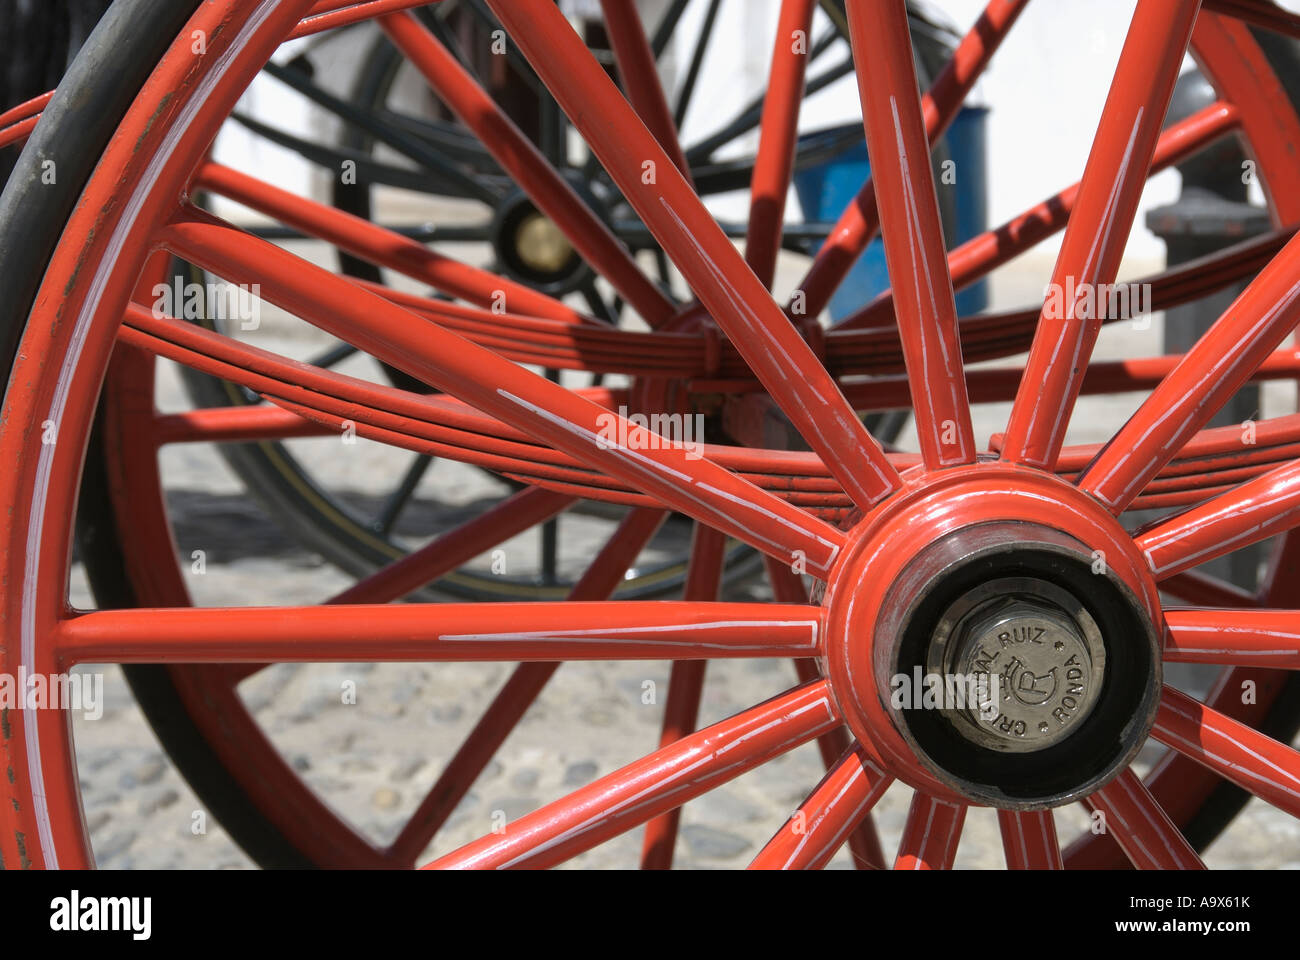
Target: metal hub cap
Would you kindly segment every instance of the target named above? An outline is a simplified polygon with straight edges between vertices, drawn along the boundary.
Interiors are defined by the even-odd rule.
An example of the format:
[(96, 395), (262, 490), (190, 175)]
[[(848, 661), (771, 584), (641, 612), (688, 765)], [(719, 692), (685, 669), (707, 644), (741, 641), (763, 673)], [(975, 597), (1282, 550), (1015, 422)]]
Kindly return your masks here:
[[(1133, 550), (1128, 532), (1104, 508), (1063, 481), (993, 464), (919, 477), (913, 490), (869, 519), (828, 580), (825, 670), (848, 726), (883, 768), (918, 789), (945, 800), (1020, 810), (1042, 810), (1088, 797), (1130, 764), (1150, 735), (1162, 682), (1157, 592), (1147, 559)], [(982, 515), (972, 524), (953, 521), (973, 503)]]
[[(595, 275), (559, 224), (538, 207), (525, 192), (517, 190), (501, 200), (494, 213), (492, 229), (492, 244), (496, 260), (495, 269), (507, 276), (558, 298), (579, 291), (594, 281)], [(605, 204), (593, 193), (588, 185), (572, 179), (569, 184), (581, 195), (598, 218), (608, 226), (610, 221)]]
[(534, 211), (526, 216), (518, 227), (516, 235), (517, 252), (520, 259), (527, 267), (540, 273), (557, 274), (565, 268), (574, 256), (574, 249), (557, 225), (549, 218), (539, 212)]
[(977, 587), (951, 606), (941, 620), (927, 658), (928, 672), (947, 678), (959, 678), (978, 695), (949, 710), (950, 719), (965, 738), (988, 749), (1017, 753), (1035, 751), (1067, 738), (1089, 715), (1101, 691), (1107, 657), (1098, 623), (1074, 597), (1055, 585), (1037, 578), (1002, 578)]
[(952, 790), (970, 800), (1011, 808), (1054, 806), (1090, 792), (1132, 759), (1149, 729), (1160, 679), (1157, 635), (1129, 589), (1109, 571), (1091, 566), (1089, 550), (1069, 536), (1042, 525), (990, 523), (953, 532), (920, 552), (908, 566), (892, 595), (912, 599), (897, 607), (889, 603), (874, 635), (886, 678), (927, 674), (926, 683), (943, 694), (892, 706), (893, 723), (924, 768)]

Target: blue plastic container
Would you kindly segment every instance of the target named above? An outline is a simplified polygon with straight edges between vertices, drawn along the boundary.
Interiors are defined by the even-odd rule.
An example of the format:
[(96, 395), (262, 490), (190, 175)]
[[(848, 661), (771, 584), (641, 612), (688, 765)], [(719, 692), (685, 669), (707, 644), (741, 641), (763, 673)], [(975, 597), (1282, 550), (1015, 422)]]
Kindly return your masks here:
[[(947, 238), (949, 249), (987, 230), (986, 135), (987, 107), (965, 107), (961, 110), (944, 137), (951, 158), (955, 163), (956, 184), (937, 184), (938, 191), (948, 193), (955, 208), (956, 236)], [(794, 186), (807, 222), (834, 222), (855, 197), (870, 173), (865, 139), (826, 162), (799, 170), (794, 176)], [(831, 301), (830, 314), (837, 321), (861, 308), (890, 286), (882, 240), (876, 238), (855, 265)], [(982, 280), (959, 292), (956, 299), (959, 316), (984, 311), (988, 303), (988, 280)]]

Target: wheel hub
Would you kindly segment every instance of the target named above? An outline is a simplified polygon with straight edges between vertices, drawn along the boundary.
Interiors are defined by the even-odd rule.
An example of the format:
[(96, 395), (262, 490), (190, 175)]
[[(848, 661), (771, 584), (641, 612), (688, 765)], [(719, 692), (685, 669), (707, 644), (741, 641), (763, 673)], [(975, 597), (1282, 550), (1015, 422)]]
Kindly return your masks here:
[(522, 219), (515, 234), (516, 251), (521, 262), (532, 271), (555, 274), (563, 269), (575, 255), (574, 249), (555, 223), (539, 211), (532, 211)]
[(1016, 809), (1040, 809), (1070, 802), (1095, 791), (1131, 762), (1151, 730), (1161, 679), (1157, 589), (1124, 528), (1095, 502), (1056, 477), (990, 463), (982, 465), (920, 478), (915, 488), (863, 520), (828, 584), (827, 673), (851, 730), (896, 776), (927, 792), (952, 800)]
[(961, 736), (985, 748), (1015, 753), (1031, 752), (1065, 739), (1085, 721), (1097, 701), (1105, 676), (1106, 648), (1096, 621), (1076, 598), (1050, 582), (1033, 576), (988, 581), (963, 596), (945, 612), (927, 653), (927, 675), (968, 678), (967, 688), (981, 695), (952, 710), (950, 718)]
[[(498, 269), (513, 279), (557, 297), (573, 293), (594, 280), (594, 273), (557, 223), (539, 209), (522, 190), (516, 189), (501, 201), (494, 216), (491, 236)], [(587, 185), (566, 172), (566, 178), (595, 214), (609, 226), (610, 221), (606, 206)]]

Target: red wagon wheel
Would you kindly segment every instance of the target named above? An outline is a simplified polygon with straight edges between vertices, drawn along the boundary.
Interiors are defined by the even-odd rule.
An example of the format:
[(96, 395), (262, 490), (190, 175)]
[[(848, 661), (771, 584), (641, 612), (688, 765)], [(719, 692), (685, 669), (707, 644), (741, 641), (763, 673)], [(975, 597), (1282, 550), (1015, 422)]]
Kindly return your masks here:
[[(1147, 736), (1288, 812), (1300, 813), (1300, 755), (1231, 715), (1227, 695), (1205, 705), (1161, 684), (1162, 660), (1296, 668), (1300, 655), (1295, 612), (1266, 609), (1186, 573), (1207, 558), (1291, 529), (1297, 506), (1294, 417), (1261, 425), (1261, 450), (1202, 427), (1230, 394), (1254, 376), (1296, 377), (1294, 353), (1277, 349), (1297, 322), (1296, 247), (1287, 234), (1215, 261), (1218, 277), (1268, 264), (1201, 343), (1183, 357), (1117, 371), (1086, 362), (1102, 322), (1071, 300), (1061, 316), (986, 318), (958, 329), (951, 287), (1004, 254), (944, 253), (926, 148), (993, 51), (982, 30), (924, 104), (916, 92), (903, 4), (883, 0), (848, 4), (898, 328), (806, 337), (768, 293), (798, 96), (769, 96), (746, 259), (724, 238), (673, 162), (673, 142), (629, 5), (610, 1), (605, 12), (643, 124), (550, 2), (491, 5), (701, 301), (699, 308), (662, 318), (655, 333), (609, 348), (624, 358), (639, 347), (647, 379), (760, 381), (814, 448), (810, 455), (711, 447), (703, 459), (616, 417), (618, 443), (601, 433), (622, 397), (611, 391), (570, 392), (512, 363), (594, 355), (609, 334), (528, 291), (505, 290), (534, 339), (501, 345), (482, 313), (351, 283), (195, 209), (185, 197), (197, 185), (279, 213), (338, 243), (394, 256), (468, 302), (489, 300), (501, 283), (203, 160), (207, 145), (248, 80), (287, 36), (413, 4), (384, 0), (361, 4), (224, 0), (193, 7), (189, 22), (169, 4), (141, 0), (114, 9), (176, 42), (135, 64), (157, 64), (149, 78), (123, 86), (103, 156), (71, 98), (55, 99), (24, 160), (25, 181), (5, 195), (3, 293), (14, 357), (0, 444), (13, 467), (0, 481), (8, 523), (3, 559), (4, 669), (51, 674), (78, 662), (255, 664), (270, 661), (665, 659), (684, 661), (761, 656), (818, 658), (824, 675), (661, 750), (438, 861), (441, 866), (552, 865), (653, 818), (785, 751), (847, 725), (857, 739), (755, 862), (760, 866), (822, 866), (894, 778), (917, 788), (897, 866), (950, 864), (968, 804), (997, 806), (1012, 866), (1060, 864), (1050, 807), (1081, 798), (1104, 815), (1109, 834), (1137, 866), (1196, 866), (1200, 860), (1175, 823), (1168, 789), (1154, 795), (1128, 768)], [(190, 428), (208, 436), (278, 436), (354, 422), (359, 432), (413, 449), (451, 450), (535, 485), (513, 505), (537, 518), (571, 495), (598, 496), (635, 508), (590, 576), (593, 590), (666, 507), (768, 554), (776, 582), (793, 591), (792, 569), (826, 582), (823, 603), (599, 602), (377, 606), (426, 572), (422, 555), (359, 583), (330, 608), (69, 610), (66, 589), (78, 480), (100, 386), (115, 344), (188, 362), (256, 389), (276, 406), (159, 425), (146, 444)], [(1140, 0), (1082, 185), (1071, 193), (1056, 286), (1091, 290), (1111, 285), (1152, 159), (1230, 130), (1245, 131), (1283, 217), (1300, 196), (1286, 157), (1300, 138), (1294, 113), (1243, 24), (1184, 0)], [(265, 298), (447, 393), (430, 399), (308, 368), (140, 308), (131, 297), (156, 249), (171, 251), (234, 283), (258, 284)], [(52, 711), (20, 714), (5, 732), (4, 858), (46, 866), (89, 864), (66, 717)], [(1003, 676), (998, 689), (1027, 694), (999, 710), (888, 710), (891, 678), (918, 669)], [(1154, 387), (1134, 417), (1101, 450), (1062, 451), (1063, 429), (1079, 393), (1099, 386)], [(1164, 136), (1159, 127), (1189, 38), (1225, 101)], [(858, 204), (801, 289), (811, 314), (873, 230), (875, 204)], [(920, 435), (920, 457), (884, 451), (861, 425), (854, 408), (909, 392)], [(99, 163), (64, 208), (34, 205), (43, 150), (70, 163), (87, 150)], [(562, 195), (551, 214), (604, 270), (649, 298), (629, 265)], [(995, 454), (976, 448), (969, 402), (1018, 388), (1010, 425)], [(1026, 328), (1034, 335), (1026, 374), (967, 375), (964, 359), (1010, 354)], [(1197, 504), (1134, 535), (1116, 519), (1129, 505)], [(1297, 20), (1265, 4), (1234, 2), (1223, 9), (1297, 32)], [(1213, 595), (1223, 608), (1165, 608), (1157, 588)], [(842, 387), (836, 377), (902, 361), (907, 375)], [(1004, 633), (1027, 644), (1011, 666), (985, 648)], [(1024, 3), (992, 2), (984, 24), (1009, 25)], [(1053, 669), (1073, 684), (1032, 703)], [(727, 339), (683, 323), (708, 315)], [(502, 535), (500, 518), (464, 539)], [(545, 177), (524, 154), (518, 175)], [(773, 90), (794, 91), (794, 69)]]

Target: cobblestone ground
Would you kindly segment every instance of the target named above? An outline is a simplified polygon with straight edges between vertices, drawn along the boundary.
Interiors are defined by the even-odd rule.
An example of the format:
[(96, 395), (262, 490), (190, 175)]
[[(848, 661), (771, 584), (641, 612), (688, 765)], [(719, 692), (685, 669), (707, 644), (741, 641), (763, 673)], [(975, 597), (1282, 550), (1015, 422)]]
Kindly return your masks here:
[[(331, 806), (378, 842), (392, 839), (507, 675), (510, 665), (280, 665), (262, 672), (240, 687), (247, 704), (292, 765)], [(497, 810), (512, 820), (648, 752), (656, 746), (668, 679), (667, 664), (575, 664), (564, 665), (457, 811), (429, 853), (443, 852), (490, 831)], [(157, 744), (116, 667), (104, 669), (107, 697), (102, 719), (75, 721), (85, 809), (98, 862), (109, 868), (249, 868), (251, 862), (212, 819), (201, 836), (190, 829), (201, 805)], [(167, 451), (164, 463), (181, 559), (201, 548), (207, 557), (206, 573), (188, 577), (197, 604), (314, 603), (349, 584), (351, 579), (304, 548), (262, 512), (211, 448), (189, 447)], [(822, 769), (815, 747), (805, 746), (685, 806), (676, 854), (681, 867), (732, 868), (745, 865), (818, 780)], [(1254, 800), (1207, 856), (1212, 866), (1300, 869), (1300, 826)], [(330, 439), (296, 442), (295, 453), (329, 473), (353, 504), (371, 503), (394, 482), (410, 456), (361, 442), (345, 450)], [(700, 722), (711, 723), (789, 687), (795, 681), (791, 664), (775, 661), (731, 661), (710, 666)], [(422, 485), (407, 523), (428, 536), (501, 489), (479, 473), (440, 463)], [(993, 812), (972, 810), (959, 849), (960, 867), (998, 867), (1003, 861)], [(1129, 414), (1135, 397), (1082, 402), (1070, 442), (1100, 441)], [(563, 568), (572, 570), (597, 547), (609, 526), (595, 519), (566, 520)], [(1108, 330), (1097, 356), (1114, 358), (1159, 352), (1159, 324), (1146, 331)], [(573, 862), (572, 867), (635, 866), (642, 833), (637, 830)], [(297, 328), (271, 321), (258, 335), (257, 344), (305, 357), (321, 345)], [(888, 851), (898, 842), (910, 793), (896, 785), (877, 806), (876, 819)], [(1020, 305), (1041, 289), (1050, 263), (1003, 280), (994, 293), (997, 305)], [(984, 439), (1005, 424), (1007, 405), (979, 407), (976, 432)], [(1087, 827), (1081, 809), (1058, 811), (1059, 832), (1068, 839)], [(183, 403), (174, 375), (167, 373), (159, 394), (164, 409)], [(762, 596), (761, 584), (733, 586), (735, 598)], [(509, 545), (511, 562), (536, 548), (524, 539)], [(79, 568), (74, 581), (75, 600), (91, 605)], [(349, 679), (357, 684), (356, 704), (344, 704), (340, 690)], [(1206, 677), (1188, 673), (1177, 679), (1193, 691), (1204, 687)], [(646, 680), (656, 683), (656, 704), (643, 703)], [(664, 552), (683, 547), (681, 536), (658, 543)], [(844, 852), (832, 866), (850, 866)]]

